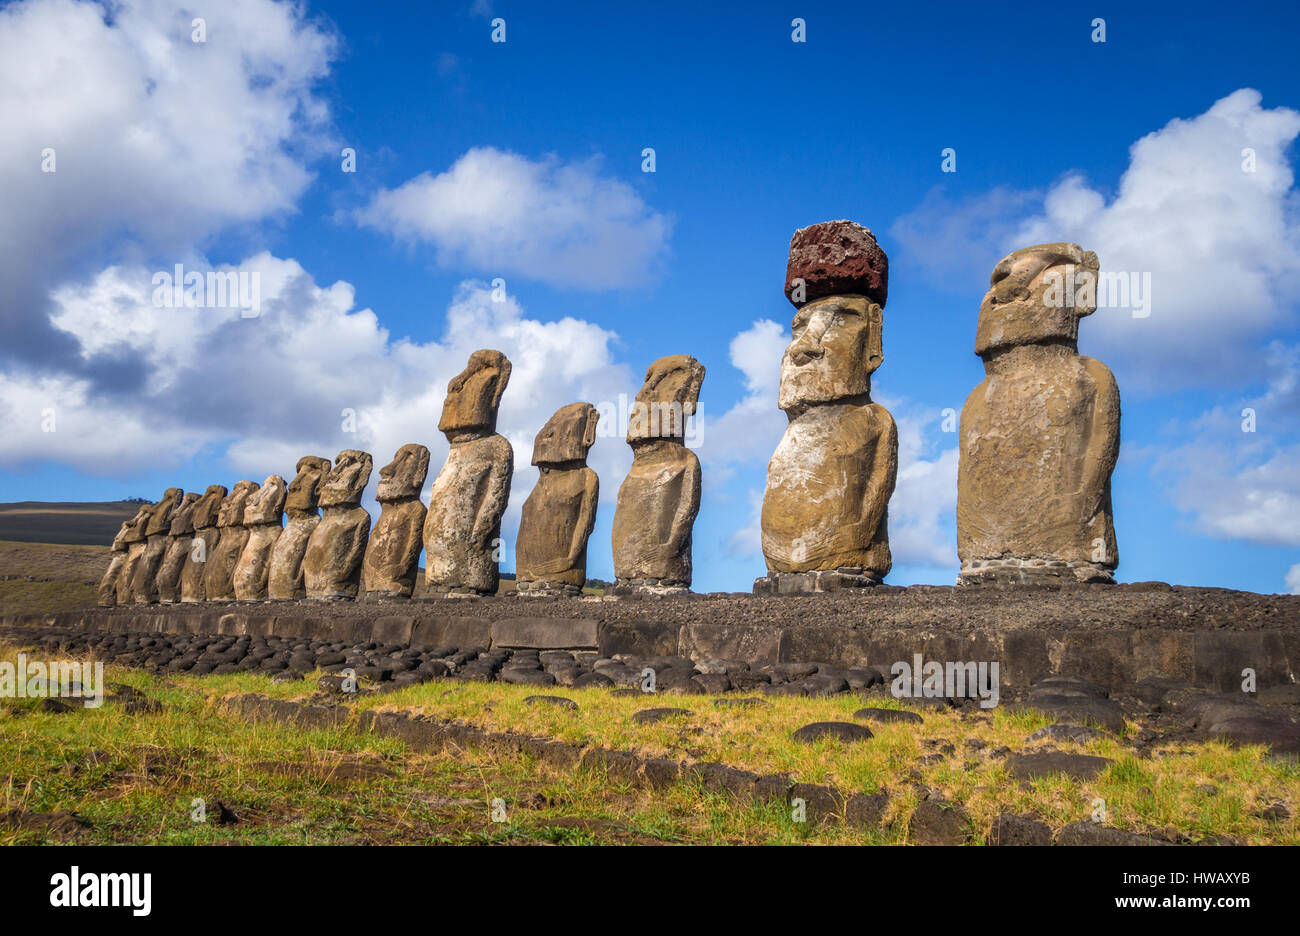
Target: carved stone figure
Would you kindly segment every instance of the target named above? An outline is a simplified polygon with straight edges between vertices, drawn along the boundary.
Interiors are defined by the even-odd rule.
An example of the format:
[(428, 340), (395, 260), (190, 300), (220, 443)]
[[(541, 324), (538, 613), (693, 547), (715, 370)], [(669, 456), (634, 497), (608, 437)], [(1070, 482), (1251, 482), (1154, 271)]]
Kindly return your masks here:
[(337, 455), (333, 469), (327, 476), (322, 486), (319, 502), (323, 515), (320, 523), (311, 534), (303, 562), (306, 597), (313, 599), (355, 599), (359, 588), (361, 569), (370, 529), (370, 516), (359, 504), (372, 470), (371, 454), (357, 450), (344, 450)]
[(1112, 520), (1110, 479), (1119, 451), (1120, 401), (1116, 381), (1106, 365), (1077, 353), (1078, 320), (1096, 310), (1097, 255), (1070, 243), (1054, 243), (1017, 250), (996, 265), (980, 310), (975, 350), (985, 363), (986, 378), (968, 397), (961, 415), (957, 523), (960, 584), (1070, 582), (1110, 583), (1119, 560)]
[(129, 543), (128, 538), (134, 529), (146, 519), (152, 505), (142, 505), (131, 520), (122, 523), (113, 541), (109, 566), (100, 584), (97, 595), (97, 604), (102, 607), (114, 607), (118, 602), (118, 594), (122, 578), (122, 574), (127, 564)]
[(185, 494), (180, 504), (173, 513), (168, 534), (166, 550), (155, 579), (158, 597), (161, 603), (170, 604), (180, 600), (180, 578), (193, 541), (193, 513), (200, 496), (196, 491)]
[(266, 478), (262, 486), (250, 499), (245, 507), (243, 523), (248, 533), (247, 541), (237, 561), (233, 577), (234, 594), (237, 601), (266, 601), (272, 551), (282, 533), (282, 520), (287, 491), (284, 479), (276, 474)]
[(516, 583), (519, 594), (580, 594), (585, 581), (587, 542), (594, 526), (600, 486), (596, 472), (586, 465), (587, 452), (595, 441), (599, 413), (591, 403), (579, 402), (562, 407), (552, 416), (535, 439), (532, 463), (540, 468), (539, 479), (523, 506), (516, 547)]
[(133, 598), (136, 604), (149, 604), (158, 602), (156, 577), (166, 551), (172, 513), (181, 502), (184, 492), (178, 488), (171, 488), (166, 490), (161, 500), (154, 505), (145, 524), (146, 546), (134, 570), (131, 588)]
[(423, 529), (427, 511), (420, 499), (420, 492), (426, 478), (430, 459), (429, 449), (419, 444), (407, 444), (398, 449), (392, 461), (380, 470), (380, 481), (377, 487), (377, 499), (381, 505), (381, 513), (371, 532), (365, 554), (362, 573), (362, 593), (375, 598), (409, 598), (414, 589), (420, 551), (423, 547)]
[(194, 528), (189, 551), (181, 573), (180, 586), (180, 600), (185, 604), (205, 601), (204, 573), (207, 567), (207, 560), (215, 551), (221, 531), (217, 527), (218, 518), (228, 492), (224, 485), (210, 485), (196, 503), (190, 518)]
[(889, 411), (870, 400), (870, 377), (882, 362), (883, 307), (887, 297), (888, 263), (870, 230), (849, 221), (832, 221), (800, 229), (791, 240), (785, 291), (798, 310), (792, 322), (792, 340), (783, 357), (778, 404), (790, 421), (770, 461), (761, 516), (762, 545), (769, 575), (755, 582), (756, 593), (819, 591), (877, 585), (892, 567), (887, 528), (887, 506), (894, 489), (897, 470), (897, 430)]
[(706, 368), (688, 354), (661, 358), (651, 365), (631, 410), (626, 440), (633, 450), (633, 463), (619, 491), (612, 533), (614, 566), (618, 590), (667, 594), (688, 592), (692, 576), (692, 529), (700, 504), (701, 469), (698, 458), (684, 443), (686, 422), (695, 412)]
[(215, 547), (207, 557), (203, 580), (206, 601), (233, 601), (235, 597), (233, 583), (234, 570), (250, 534), (244, 523), (244, 513), (249, 501), (258, 490), (258, 485), (249, 479), (238, 481), (223, 502), (217, 518), (218, 536)]
[(297, 461), (295, 478), (289, 484), (285, 507), (287, 522), (271, 553), (267, 596), (271, 600), (293, 600), (305, 596), (304, 577), (302, 567), (310, 536), (320, 522), (318, 503), (320, 493), (331, 467), (330, 459), (314, 456), (305, 456)]
[(477, 350), (471, 355), (466, 369), (450, 382), (438, 428), (451, 442), (448, 457), (434, 482), (423, 534), (426, 556), (426, 585), (431, 592), (457, 594), (492, 594), (497, 591), (501, 519), (507, 504), (513, 467), (513, 452), (510, 443), (495, 431), (498, 407), (511, 375), (511, 362), (498, 350)]

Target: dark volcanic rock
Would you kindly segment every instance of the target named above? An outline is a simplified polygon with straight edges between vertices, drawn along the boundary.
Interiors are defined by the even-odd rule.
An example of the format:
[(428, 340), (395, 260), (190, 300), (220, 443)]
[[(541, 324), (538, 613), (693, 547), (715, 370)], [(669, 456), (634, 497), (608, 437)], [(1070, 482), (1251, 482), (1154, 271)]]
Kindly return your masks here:
[(1016, 754), (1007, 760), (1007, 769), (1011, 776), (1018, 779), (1029, 779), (1052, 776), (1062, 774), (1079, 779), (1092, 779), (1113, 763), (1110, 759), (1089, 755), (1058, 752)]
[(816, 722), (804, 726), (792, 733), (792, 737), (797, 741), (811, 742), (823, 738), (834, 738), (848, 742), (866, 740), (872, 738), (873, 734), (867, 727), (853, 723), (839, 722)]
[(883, 723), (923, 723), (923, 718), (918, 714), (901, 710), (869, 707), (856, 711), (853, 717), (865, 720)]
[(988, 842), (993, 845), (1012, 846), (1043, 846), (1052, 844), (1052, 829), (1044, 823), (1029, 818), (1007, 813), (1003, 813), (995, 819), (989, 833)]
[(640, 723), (654, 723), (672, 717), (691, 715), (690, 710), (668, 707), (657, 707), (639, 711), (632, 716), (632, 721)]

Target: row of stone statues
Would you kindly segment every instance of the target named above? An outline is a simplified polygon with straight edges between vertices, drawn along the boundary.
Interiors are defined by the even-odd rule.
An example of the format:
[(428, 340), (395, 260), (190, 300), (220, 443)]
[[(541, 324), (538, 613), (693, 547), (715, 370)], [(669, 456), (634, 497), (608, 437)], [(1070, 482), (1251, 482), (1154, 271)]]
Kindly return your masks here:
[[(496, 593), (501, 525), (513, 472), (513, 448), (495, 427), (512, 364), (500, 351), (479, 350), (449, 386), (439, 425), (451, 445), (426, 509), (420, 498), (431, 455), (423, 444), (404, 445), (380, 472), (377, 496), (382, 511), (373, 529), (360, 501), (373, 467), (369, 453), (345, 449), (334, 461), (306, 455), (288, 486), (280, 476), (187, 494), (173, 488), (122, 526), (100, 592), (100, 604), (412, 596), (421, 549), (426, 553), (425, 581), (431, 595)], [(975, 352), (985, 361), (986, 378), (967, 400), (961, 416), (957, 524), (961, 583), (1110, 582), (1117, 560), (1110, 502), (1110, 479), (1119, 446), (1119, 395), (1107, 367), (1076, 352), (1078, 319), (1094, 311), (1097, 257), (1073, 244), (1048, 244), (1016, 251), (998, 264), (980, 310)], [(877, 585), (891, 569), (887, 511), (898, 473), (898, 434), (890, 412), (870, 399), (871, 375), (883, 361), (882, 332), (888, 281), (888, 259), (868, 229), (844, 220), (799, 229), (791, 240), (785, 290), (796, 311), (781, 368), (778, 404), (790, 421), (769, 465), (760, 523), (768, 574), (753, 586), (758, 593), (804, 592)], [(701, 464), (684, 442), (686, 422), (695, 412), (706, 369), (692, 357), (680, 354), (653, 362), (631, 409), (626, 438), (633, 451), (633, 464), (620, 489), (612, 526), (617, 588), (661, 595), (690, 590), (693, 526), (700, 502)], [(535, 437), (533, 460), (540, 478), (523, 506), (516, 549), (517, 590), (523, 595), (575, 595), (585, 583), (587, 542), (595, 522), (600, 480), (586, 462), (600, 416), (594, 405), (580, 401), (559, 409)]]

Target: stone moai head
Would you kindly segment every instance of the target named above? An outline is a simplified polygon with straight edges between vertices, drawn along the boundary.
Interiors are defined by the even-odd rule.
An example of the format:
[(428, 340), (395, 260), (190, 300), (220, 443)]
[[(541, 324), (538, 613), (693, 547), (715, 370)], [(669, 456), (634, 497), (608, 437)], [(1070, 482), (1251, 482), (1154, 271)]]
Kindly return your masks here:
[(685, 435), (686, 420), (695, 413), (705, 371), (705, 367), (690, 355), (676, 355), (660, 358), (649, 366), (642, 388), (638, 393), (631, 411), (626, 439), (634, 447), (639, 444), (662, 439), (681, 441)]
[(216, 524), (218, 528), (223, 528), (241, 526), (244, 521), (244, 513), (250, 499), (258, 490), (258, 485), (250, 480), (240, 480), (224, 499), (219, 510)]
[(287, 488), (284, 479), (276, 474), (266, 478), (263, 484), (248, 501), (244, 513), (243, 521), (245, 525), (270, 524), (280, 522), (287, 496)]
[(882, 334), (883, 310), (887, 297), (888, 260), (869, 229), (842, 219), (798, 229), (791, 239), (785, 285), (786, 295), (798, 310), (792, 322), (792, 340), (782, 359), (778, 406), (785, 411), (798, 410), (806, 406), (866, 396), (870, 389), (870, 376), (883, 362)]
[(172, 515), (169, 531), (169, 535), (174, 536), (190, 535), (194, 532), (193, 513), (201, 496), (196, 492), (189, 492), (184, 494), (183, 499)]
[(304, 456), (297, 461), (295, 476), (288, 486), (285, 509), (291, 512), (306, 513), (314, 513), (317, 509), (320, 493), (326, 477), (331, 469), (331, 463), (329, 459), (313, 456)]
[(172, 514), (182, 501), (184, 494), (183, 490), (179, 488), (169, 488), (164, 493), (163, 498), (152, 507), (144, 531), (146, 536), (161, 534), (166, 534), (170, 528)]
[(144, 530), (153, 505), (141, 505), (132, 519), (123, 523), (113, 541), (113, 550), (122, 551), (132, 544), (145, 541)]
[(585, 463), (588, 451), (595, 441), (599, 412), (591, 403), (579, 402), (567, 405), (557, 410), (536, 436), (531, 464), (536, 466), (561, 464), (571, 462)]
[(377, 501), (382, 502), (391, 502), (418, 498), (426, 478), (430, 460), (430, 452), (423, 444), (405, 444), (397, 450), (392, 461), (387, 465), (380, 469), (380, 480), (377, 486)]
[(227, 495), (227, 488), (222, 485), (210, 485), (199, 498), (194, 508), (191, 518), (195, 530), (204, 529), (216, 526), (221, 508)]
[(1077, 343), (1078, 320), (1096, 310), (1096, 285), (1099, 266), (1096, 254), (1071, 243), (1053, 243), (1020, 249), (1007, 256), (996, 265), (991, 277), (991, 285), (982, 302), (978, 321), (975, 352), (982, 357), (994, 351), (1014, 346), (1058, 341)]
[(495, 433), (498, 406), (510, 378), (511, 364), (503, 353), (493, 350), (478, 350), (472, 353), (466, 368), (450, 382), (438, 428), (452, 443)]
[(370, 454), (359, 450), (343, 450), (336, 457), (333, 468), (326, 477), (321, 489), (319, 500), (319, 507), (358, 506), (372, 470), (372, 458)]

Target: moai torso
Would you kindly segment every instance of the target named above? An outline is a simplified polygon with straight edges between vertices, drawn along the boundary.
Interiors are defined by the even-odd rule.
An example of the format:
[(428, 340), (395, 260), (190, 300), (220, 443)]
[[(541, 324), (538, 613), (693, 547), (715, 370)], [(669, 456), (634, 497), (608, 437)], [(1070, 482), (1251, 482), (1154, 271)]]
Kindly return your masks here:
[(381, 505), (380, 517), (371, 531), (363, 562), (362, 591), (375, 597), (408, 598), (413, 594), (427, 511), (420, 499), (420, 492), (426, 478), (430, 457), (429, 451), (424, 445), (408, 444), (399, 449), (390, 463), (381, 469), (377, 497)]
[(192, 514), (194, 530), (188, 555), (181, 573), (180, 584), (180, 600), (185, 604), (205, 601), (204, 575), (207, 567), (207, 560), (215, 550), (220, 533), (216, 523), (228, 492), (224, 485), (210, 485), (197, 503)]
[(318, 504), (321, 489), (331, 469), (331, 462), (327, 459), (314, 456), (305, 456), (297, 462), (295, 479), (289, 484), (285, 507), (287, 521), (271, 552), (268, 580), (268, 600), (295, 600), (305, 596), (303, 562), (311, 535), (320, 523)]
[(1053, 278), (1097, 273), (1096, 257), (1071, 244), (1052, 244), (1016, 252), (999, 264), (981, 312), (977, 349), (985, 359), (986, 378), (969, 396), (962, 411), (957, 522), (962, 585), (983, 582), (1108, 582), (1118, 560), (1111, 514), (1110, 477), (1119, 452), (1119, 390), (1110, 371), (1102, 363), (1076, 353), (1077, 320), (1096, 306), (1055, 304), (1050, 288)]
[(786, 293), (798, 310), (792, 324), (792, 340), (783, 357), (778, 404), (790, 421), (769, 465), (761, 518), (762, 544), (769, 575), (754, 584), (757, 592), (805, 592), (876, 584), (891, 570), (887, 510), (897, 475), (897, 430), (889, 411), (870, 400), (870, 376), (882, 362), (883, 306), (887, 296), (887, 259), (869, 230), (849, 221), (833, 221), (801, 229), (792, 237), (787, 274)]
[(110, 563), (100, 584), (97, 595), (97, 604), (102, 607), (114, 607), (118, 602), (118, 595), (123, 571), (126, 567), (131, 536), (136, 527), (145, 520), (149, 507), (145, 506), (140, 508), (132, 519), (123, 523), (113, 541)]
[(501, 519), (507, 506), (513, 466), (513, 451), (508, 440), (494, 432), (499, 404), (509, 380), (512, 365), (500, 351), (480, 350), (473, 353), (465, 370), (450, 382), (439, 425), (451, 444), (447, 460), (434, 482), (422, 537), (426, 554), (426, 584), (433, 593), (493, 594), (497, 591)]
[(249, 537), (249, 531), (243, 524), (244, 512), (250, 499), (258, 491), (258, 484), (249, 480), (238, 481), (223, 503), (217, 521), (218, 533), (215, 548), (208, 554), (203, 576), (203, 585), (206, 601), (233, 601), (235, 597), (233, 582), (235, 567)]
[(643, 592), (675, 592), (688, 590), (692, 579), (692, 529), (700, 504), (701, 470), (698, 458), (684, 443), (686, 420), (694, 414), (706, 369), (689, 354), (662, 358), (652, 364), (630, 414), (627, 440), (633, 449), (633, 463), (619, 491), (612, 533), (615, 576), (620, 587)]
[(594, 440), (599, 415), (595, 407), (587, 403), (576, 403), (562, 408), (554, 414), (535, 440), (533, 464), (540, 467), (539, 478), (523, 507), (516, 547), (516, 574), (520, 594), (554, 592), (579, 594), (585, 581), (587, 543), (594, 525), (599, 493), (598, 476), (584, 462)]
[(248, 538), (236, 564), (233, 579), (234, 597), (239, 601), (266, 601), (272, 551), (282, 532), (282, 520), (287, 491), (284, 479), (275, 474), (267, 478), (245, 508), (244, 525), (248, 532)]
[(166, 604), (179, 601), (180, 579), (193, 539), (193, 513), (201, 496), (195, 492), (185, 493), (180, 505), (173, 514), (168, 534), (166, 550), (155, 580), (159, 601)]
[(181, 489), (173, 488), (166, 491), (162, 500), (154, 505), (145, 526), (146, 546), (133, 573), (132, 591), (134, 600), (137, 604), (156, 603), (159, 599), (156, 579), (166, 551), (172, 514), (181, 503), (184, 493)]
[(345, 450), (337, 456), (334, 467), (323, 484), (319, 503), (322, 511), (321, 521), (311, 534), (303, 562), (306, 597), (313, 599), (355, 599), (360, 585), (361, 567), (370, 531), (370, 516), (360, 505), (360, 500), (372, 470), (372, 459), (369, 454), (358, 450)]

